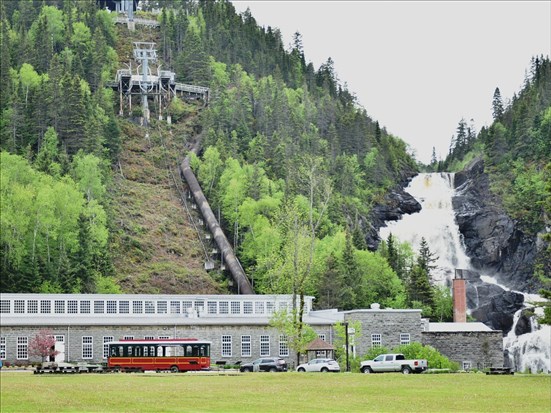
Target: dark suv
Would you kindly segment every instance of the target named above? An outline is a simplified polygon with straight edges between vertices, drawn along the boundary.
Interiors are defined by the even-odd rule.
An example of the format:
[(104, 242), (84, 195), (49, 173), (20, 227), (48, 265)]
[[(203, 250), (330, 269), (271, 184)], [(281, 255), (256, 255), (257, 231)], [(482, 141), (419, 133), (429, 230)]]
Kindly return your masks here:
[(256, 372), (260, 371), (275, 372), (280, 372), (287, 371), (287, 364), (285, 360), (281, 358), (277, 357), (266, 357), (257, 359), (252, 362), (241, 365), (240, 370), (242, 372)]

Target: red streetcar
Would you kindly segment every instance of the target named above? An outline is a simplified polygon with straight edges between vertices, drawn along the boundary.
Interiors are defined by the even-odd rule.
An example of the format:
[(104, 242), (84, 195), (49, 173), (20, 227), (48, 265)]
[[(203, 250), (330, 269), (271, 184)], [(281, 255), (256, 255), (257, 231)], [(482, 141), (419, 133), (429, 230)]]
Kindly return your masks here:
[(108, 343), (109, 352), (108, 361), (108, 367), (113, 369), (124, 370), (142, 371), (149, 370), (169, 370), (173, 372), (185, 371), (204, 370), (210, 368), (210, 351), (211, 343), (207, 341), (202, 341), (195, 339), (155, 339), (153, 340), (125, 340), (115, 341)]

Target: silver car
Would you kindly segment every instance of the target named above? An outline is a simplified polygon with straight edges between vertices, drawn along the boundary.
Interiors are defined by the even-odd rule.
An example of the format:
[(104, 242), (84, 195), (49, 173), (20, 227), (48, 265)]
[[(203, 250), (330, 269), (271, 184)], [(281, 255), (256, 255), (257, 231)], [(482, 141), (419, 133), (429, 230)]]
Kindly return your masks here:
[(300, 364), (296, 369), (297, 372), (340, 372), (340, 367), (337, 361), (333, 359), (325, 358), (318, 358), (316, 359), (311, 359), (308, 363)]

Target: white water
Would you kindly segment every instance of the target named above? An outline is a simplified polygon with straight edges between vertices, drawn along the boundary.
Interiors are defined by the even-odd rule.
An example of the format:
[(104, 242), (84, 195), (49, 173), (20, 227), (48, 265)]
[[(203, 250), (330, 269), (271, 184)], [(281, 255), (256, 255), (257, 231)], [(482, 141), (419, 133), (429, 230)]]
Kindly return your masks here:
[[(418, 213), (404, 216), (400, 221), (387, 222), (387, 227), (380, 228), (379, 236), (386, 241), (390, 233), (402, 242), (409, 242), (416, 253), (419, 249), (421, 238), (425, 238), (431, 251), (438, 258), (434, 265), (438, 266), (432, 273), (432, 281), (437, 284), (444, 285), (450, 285), (456, 269), (462, 269), (473, 270), (469, 258), (466, 254), (459, 229), (455, 221), (455, 216), (452, 205), (452, 198), (455, 192), (453, 183), (454, 175), (446, 173), (430, 173), (416, 176), (405, 190), (415, 198), (422, 206), (422, 210)], [(551, 372), (551, 326), (539, 326), (536, 320), (532, 321), (532, 333), (516, 336), (514, 331), (522, 309), (515, 314), (513, 326), (510, 333), (504, 339), (504, 348), (509, 354), (509, 365), (517, 371)], [(498, 284), (493, 276), (481, 275), (481, 280), (487, 283), (497, 284), (505, 290), (511, 290), (505, 286)], [(527, 307), (531, 307), (530, 302), (541, 300), (538, 296), (524, 294)]]
[(420, 174), (414, 178), (405, 190), (415, 198), (422, 206), (422, 210), (418, 213), (406, 215), (399, 221), (387, 222), (387, 227), (380, 228), (379, 236), (386, 241), (390, 233), (402, 242), (409, 242), (416, 253), (419, 249), (421, 238), (425, 238), (431, 251), (439, 259), (434, 263), (437, 267), (432, 272), (432, 279), (435, 283), (444, 284), (453, 278), (456, 268), (465, 269), (471, 269), (470, 261), (465, 252), (458, 227), (455, 222), (455, 217), (452, 205), (452, 197), (454, 193), (453, 184), (453, 174), (444, 173)]

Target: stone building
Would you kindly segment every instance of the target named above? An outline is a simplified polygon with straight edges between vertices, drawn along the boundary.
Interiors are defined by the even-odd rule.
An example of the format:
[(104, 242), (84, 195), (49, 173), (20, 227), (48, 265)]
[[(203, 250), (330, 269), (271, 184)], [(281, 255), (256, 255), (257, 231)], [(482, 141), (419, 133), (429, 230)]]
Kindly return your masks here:
[(498, 330), (492, 330), (482, 323), (476, 322), (459, 322), (455, 323), (428, 323), (428, 328), (422, 332), (422, 343), (434, 347), (451, 360), (457, 362), (461, 369), (468, 370), (472, 368), (480, 369), (491, 366), (500, 367), (504, 365), (503, 344), (503, 339), (502, 332)]
[[(292, 295), (123, 295), (95, 294), (0, 294), (0, 360), (25, 363), (39, 360), (29, 354), (29, 343), (41, 329), (49, 329), (56, 338), (56, 348), (59, 352), (54, 361), (105, 363), (107, 355), (106, 343), (121, 339), (194, 338), (211, 341), (211, 361), (225, 361), (230, 364), (240, 361), (244, 363), (265, 356), (279, 356), (285, 358), (291, 367), (296, 361), (287, 344), (286, 337), (268, 324), (274, 312), (292, 308)], [(313, 297), (305, 297), (304, 322), (312, 327), (323, 340), (331, 345), (335, 344), (335, 325), (359, 322), (362, 329), (350, 341), (350, 354), (361, 357), (373, 346), (384, 346), (388, 348), (413, 342), (420, 342), (432, 345), (450, 358), (465, 366), (477, 367), (481, 362), (502, 366), (503, 354), (501, 332), (497, 331), (471, 331), (438, 330), (439, 323), (425, 323), (421, 316), (421, 310), (401, 309), (381, 309), (375, 304), (372, 308), (347, 311), (329, 310), (313, 310)], [(462, 323), (474, 328), (476, 323)]]

